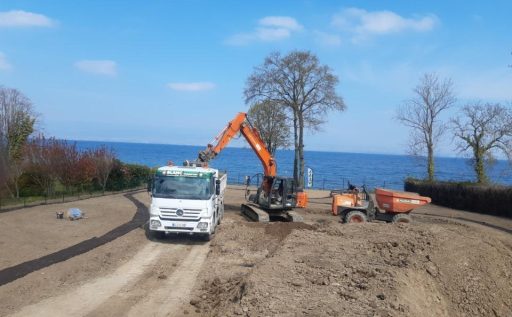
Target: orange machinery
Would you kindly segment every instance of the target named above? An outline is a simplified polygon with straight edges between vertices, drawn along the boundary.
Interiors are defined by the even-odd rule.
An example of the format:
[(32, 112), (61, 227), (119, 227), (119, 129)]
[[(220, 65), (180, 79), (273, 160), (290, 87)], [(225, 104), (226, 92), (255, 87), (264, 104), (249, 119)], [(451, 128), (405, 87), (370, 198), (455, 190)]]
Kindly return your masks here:
[(411, 222), (410, 212), (417, 207), (430, 203), (432, 199), (420, 195), (416, 193), (396, 191), (387, 189), (377, 188), (374, 196), (368, 193), (365, 186), (360, 189), (349, 184), (349, 190), (340, 194), (334, 194), (332, 201), (332, 213), (340, 216), (345, 223), (358, 222), (363, 222), (375, 220), (379, 220), (389, 222)]
[(264, 175), (262, 183), (255, 195), (250, 195), (248, 200), (252, 204), (242, 204), (242, 211), (251, 218), (258, 221), (268, 221), (272, 217), (283, 217), (291, 221), (296, 221), (300, 218), (296, 214), (289, 212), (296, 207), (306, 207), (307, 203), (307, 195), (303, 190), (297, 187), (293, 179), (277, 176), (277, 166), (275, 161), (271, 154), (266, 147), (257, 129), (251, 125), (247, 118), (247, 113), (240, 112), (236, 115), (213, 141), (214, 144), (208, 144), (207, 148), (199, 153), (198, 158), (200, 162), (207, 163), (218, 155), (238, 133), (242, 134), (261, 162), (263, 167)]

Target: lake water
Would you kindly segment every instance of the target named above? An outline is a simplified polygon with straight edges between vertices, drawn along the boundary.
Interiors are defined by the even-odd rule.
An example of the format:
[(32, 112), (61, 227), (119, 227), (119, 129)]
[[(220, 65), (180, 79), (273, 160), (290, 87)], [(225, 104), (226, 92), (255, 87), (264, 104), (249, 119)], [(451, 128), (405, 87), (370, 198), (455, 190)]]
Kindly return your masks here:
[[(416, 158), (403, 155), (392, 155), (305, 151), (306, 167), (310, 167), (314, 173), (313, 188), (337, 189), (343, 188), (347, 181), (357, 185), (365, 184), (370, 187), (386, 187), (396, 189), (403, 189), (403, 180), (409, 176), (421, 178), (425, 177), (425, 163)], [(120, 160), (124, 162), (142, 164), (152, 167), (156, 167), (164, 165), (170, 160), (179, 165), (185, 160), (195, 160), (199, 151), (205, 148), (201, 146), (151, 144), (89, 141), (77, 141), (78, 147), (82, 149), (94, 148), (104, 144), (114, 150)], [(232, 184), (243, 183), (245, 175), (254, 175), (262, 172), (261, 164), (250, 148), (238, 148), (228, 147), (221, 152), (216, 159), (210, 162), (210, 166), (228, 172), (228, 182)], [(459, 158), (436, 158), (436, 177), (441, 180), (474, 180), (474, 174), (465, 159)], [(498, 161), (489, 171), (489, 175), (493, 182), (512, 185), (512, 172), (508, 163), (504, 161)], [(278, 164), (278, 176), (293, 176), (293, 150), (279, 150), (276, 155), (276, 160)]]

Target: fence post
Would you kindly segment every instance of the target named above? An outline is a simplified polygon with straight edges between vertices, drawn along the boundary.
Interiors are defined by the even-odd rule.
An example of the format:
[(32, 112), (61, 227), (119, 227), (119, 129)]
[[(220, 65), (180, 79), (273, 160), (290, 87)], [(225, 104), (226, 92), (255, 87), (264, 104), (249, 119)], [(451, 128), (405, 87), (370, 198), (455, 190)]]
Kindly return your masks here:
[(322, 181), (322, 190), (325, 190), (325, 178), (323, 178)]

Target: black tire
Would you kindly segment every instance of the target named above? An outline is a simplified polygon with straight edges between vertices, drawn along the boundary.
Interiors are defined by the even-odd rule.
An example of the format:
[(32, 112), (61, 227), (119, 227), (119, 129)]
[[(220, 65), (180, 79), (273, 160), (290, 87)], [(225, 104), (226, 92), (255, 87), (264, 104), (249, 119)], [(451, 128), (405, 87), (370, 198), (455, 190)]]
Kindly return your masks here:
[(412, 219), (410, 215), (408, 214), (395, 214), (392, 219), (392, 223), (411, 223), (412, 221)]
[(347, 223), (363, 223), (368, 221), (368, 219), (365, 213), (362, 212), (357, 210), (354, 210), (347, 213), (344, 218), (344, 222)]
[(212, 226), (210, 234), (215, 234), (216, 230), (216, 225), (218, 220), (218, 216), (216, 215), (214, 215), (214, 219), (213, 220), (215, 221), (212, 221)]

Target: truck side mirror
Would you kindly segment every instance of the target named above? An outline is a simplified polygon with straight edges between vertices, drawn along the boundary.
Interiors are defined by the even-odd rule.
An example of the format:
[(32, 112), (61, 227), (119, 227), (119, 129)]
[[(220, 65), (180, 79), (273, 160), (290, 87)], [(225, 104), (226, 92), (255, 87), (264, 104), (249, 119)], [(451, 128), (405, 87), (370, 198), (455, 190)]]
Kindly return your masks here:
[(215, 188), (216, 192), (215, 193), (217, 194), (215, 195), (220, 195), (220, 180), (217, 179), (215, 183), (216, 185), (216, 190)]

